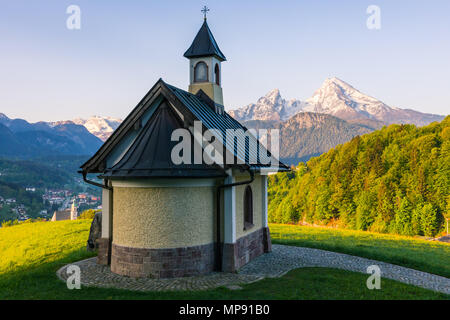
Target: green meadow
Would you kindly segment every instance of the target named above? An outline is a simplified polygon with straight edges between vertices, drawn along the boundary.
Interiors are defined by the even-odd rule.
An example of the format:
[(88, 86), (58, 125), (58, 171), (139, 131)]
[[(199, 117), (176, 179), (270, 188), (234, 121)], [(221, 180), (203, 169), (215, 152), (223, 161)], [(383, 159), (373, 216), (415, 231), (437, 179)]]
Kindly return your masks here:
[[(184, 292), (137, 292), (122, 290), (81, 287), (81, 290), (69, 290), (64, 283), (57, 278), (56, 271), (65, 264), (94, 256), (95, 254), (87, 252), (85, 247), (91, 220), (27, 223), (0, 229), (0, 300), (9, 299), (449, 299), (449, 296), (383, 278), (381, 290), (367, 290), (366, 285), (367, 275), (346, 271), (324, 268), (306, 268), (293, 270), (280, 278), (267, 279), (243, 286), (242, 290), (231, 290), (224, 288), (204, 291)], [(332, 250), (395, 263), (446, 276), (450, 274), (449, 269), (450, 245), (416, 239), (412, 238), (352, 231), (282, 225), (270, 225), (273, 242)]]
[(450, 278), (450, 245), (442, 242), (424, 240), (418, 237), (411, 237), (362, 231), (329, 228), (325, 227), (314, 227), (293, 225), (271, 224), (270, 229), (273, 243), (306, 247), (314, 248), (338, 252), (391, 263), (447, 277)]

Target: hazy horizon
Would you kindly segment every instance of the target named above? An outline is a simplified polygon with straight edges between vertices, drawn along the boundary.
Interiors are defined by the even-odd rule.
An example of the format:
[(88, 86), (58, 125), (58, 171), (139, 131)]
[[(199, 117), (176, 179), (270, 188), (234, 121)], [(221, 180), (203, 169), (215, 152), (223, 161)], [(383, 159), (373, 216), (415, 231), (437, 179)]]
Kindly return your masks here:
[[(0, 31), (4, 48), (0, 52), (0, 102), (0, 112), (11, 118), (21, 118), (30, 122), (68, 120), (96, 115), (124, 119), (160, 77), (169, 83), (184, 89), (188, 87), (188, 60), (181, 56), (191, 43), (203, 20), (200, 10), (205, 3), (211, 10), (208, 16), (208, 23), (220, 47), (228, 61), (224, 62), (222, 75), (225, 105), (228, 111), (254, 102), (274, 88), (279, 88), (284, 99), (307, 100), (327, 77), (338, 77), (362, 92), (378, 99), (393, 107), (446, 115), (450, 109), (450, 61), (449, 20), (450, 5), (449, 1), (436, 1), (431, 5), (422, 0), (412, 3), (405, 1), (320, 1), (280, 1), (276, 2), (254, 1), (207, 1), (135, 1), (131, 3), (114, 3), (103, 1), (41, 1), (37, 3), (20, 0), (3, 4), (0, 13)], [(381, 9), (381, 30), (369, 30), (366, 25), (367, 7), (373, 3)], [(74, 4), (81, 8), (81, 30), (70, 30), (66, 27), (67, 7)]]

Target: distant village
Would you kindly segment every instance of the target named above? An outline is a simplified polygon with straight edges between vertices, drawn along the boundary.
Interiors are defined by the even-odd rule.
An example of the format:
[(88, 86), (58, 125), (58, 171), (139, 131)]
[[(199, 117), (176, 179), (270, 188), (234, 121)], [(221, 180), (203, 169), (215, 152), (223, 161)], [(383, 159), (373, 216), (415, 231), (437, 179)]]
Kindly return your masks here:
[[(45, 190), (42, 196), (43, 207), (45, 203), (47, 207), (52, 209), (41, 210), (38, 215), (37, 218), (51, 219), (57, 216), (62, 217), (61, 211), (70, 214), (72, 210), (72, 217), (74, 209), (78, 214), (87, 209), (101, 209), (101, 199), (98, 195), (93, 195), (87, 192), (79, 193), (74, 193), (73, 191), (65, 189), (45, 189)], [(15, 215), (18, 221), (24, 221), (32, 218), (36, 218), (35, 216), (31, 216), (25, 205), (18, 202), (16, 198), (5, 198), (0, 193), (0, 210), (6, 207), (11, 209), (11, 213)], [(28, 187), (24, 189), (28, 192), (36, 192), (37, 188), (33, 187)], [(56, 219), (59, 220), (66, 220), (64, 219)]]

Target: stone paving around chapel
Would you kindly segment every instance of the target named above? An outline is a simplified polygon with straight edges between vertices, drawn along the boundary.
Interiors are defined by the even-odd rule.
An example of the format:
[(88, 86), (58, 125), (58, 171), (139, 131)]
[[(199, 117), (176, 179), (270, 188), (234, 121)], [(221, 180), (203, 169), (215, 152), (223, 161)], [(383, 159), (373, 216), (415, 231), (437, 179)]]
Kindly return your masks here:
[[(386, 278), (447, 294), (450, 294), (450, 279), (420, 271), (383, 262), (349, 255), (316, 249), (281, 245), (273, 245), (271, 253), (262, 255), (241, 268), (238, 273), (229, 273), (215, 272), (201, 276), (165, 279), (139, 278), (134, 278), (117, 275), (111, 272), (109, 266), (97, 265), (95, 257), (77, 262), (72, 264), (80, 267), (81, 273), (81, 284), (87, 286), (123, 289), (139, 291), (181, 291), (206, 290), (224, 286), (230, 289), (240, 289), (240, 285), (251, 283), (267, 277), (279, 277), (293, 269), (305, 267), (326, 267), (366, 273), (368, 266), (376, 265), (380, 268), (382, 278)], [(69, 276), (66, 265), (57, 271), (58, 277), (65, 282)]]

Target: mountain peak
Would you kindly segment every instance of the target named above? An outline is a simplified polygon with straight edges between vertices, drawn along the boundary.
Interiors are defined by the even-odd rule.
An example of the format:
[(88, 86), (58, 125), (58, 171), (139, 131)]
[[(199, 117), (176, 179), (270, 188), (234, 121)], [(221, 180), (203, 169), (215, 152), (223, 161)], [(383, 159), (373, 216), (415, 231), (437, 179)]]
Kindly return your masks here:
[(359, 119), (365, 118), (383, 120), (392, 109), (381, 101), (374, 98), (361, 92), (342, 80), (336, 77), (326, 79), (320, 88), (306, 101), (308, 105), (304, 110), (307, 111), (331, 114), (346, 120)]
[(75, 123), (84, 126), (89, 132), (93, 134), (99, 138), (104, 142), (120, 124), (122, 120), (117, 118), (98, 116), (99, 115), (94, 115), (87, 119), (79, 118), (72, 120)]
[(336, 77), (332, 77), (330, 78), (326, 78), (322, 85), (320, 89), (332, 87), (339, 88), (339, 90), (349, 90), (354, 91), (352, 90), (359, 91), (352, 86), (346, 82)]
[(277, 103), (281, 98), (280, 90), (277, 88), (274, 89), (267, 93), (264, 97), (273, 103)]
[(303, 106), (302, 102), (294, 99), (287, 101), (281, 97), (280, 90), (275, 88), (262, 97), (258, 99), (256, 103), (253, 103), (238, 109), (229, 111), (230, 115), (239, 121), (256, 120), (261, 120), (282, 121), (286, 120), (293, 115), (301, 111)]
[(108, 116), (93, 115), (91, 116), (87, 119), (84, 120), (88, 120), (93, 119), (105, 120), (120, 121), (121, 123), (122, 119), (112, 117)]
[(268, 97), (272, 96), (276, 96), (280, 95), (280, 90), (277, 88), (274, 89), (268, 92), (265, 96)]

